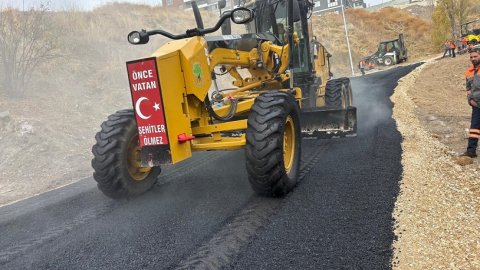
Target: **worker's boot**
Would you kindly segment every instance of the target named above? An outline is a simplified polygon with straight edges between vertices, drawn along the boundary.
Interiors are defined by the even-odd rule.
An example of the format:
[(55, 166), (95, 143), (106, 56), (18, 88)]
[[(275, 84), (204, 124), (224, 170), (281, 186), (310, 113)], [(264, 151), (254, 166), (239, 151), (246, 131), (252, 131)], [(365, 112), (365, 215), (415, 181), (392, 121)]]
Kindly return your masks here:
[(465, 152), (459, 156), (467, 156), (471, 158), (476, 158), (477, 156), (477, 154), (476, 153), (465, 151), (467, 152)]

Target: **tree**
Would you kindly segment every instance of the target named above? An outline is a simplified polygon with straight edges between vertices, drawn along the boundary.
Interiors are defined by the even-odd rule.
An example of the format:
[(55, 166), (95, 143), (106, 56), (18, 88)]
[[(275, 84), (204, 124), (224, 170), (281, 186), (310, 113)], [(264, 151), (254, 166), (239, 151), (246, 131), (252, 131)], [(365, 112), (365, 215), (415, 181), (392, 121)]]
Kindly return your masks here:
[(461, 24), (466, 22), (469, 15), (474, 13), (476, 7), (475, 3), (474, 5), (475, 0), (439, 0), (435, 11), (434, 12), (437, 17), (433, 16), (434, 23), (441, 23), (444, 28), (446, 21), (449, 26), (450, 34), (446, 37), (455, 38), (460, 34), (459, 28)]
[(9, 8), (0, 11), (0, 56), (2, 87), (4, 92), (11, 97), (20, 97), (24, 96), (27, 84), (35, 70), (42, 64), (57, 56), (56, 38), (52, 30), (52, 24), (48, 20), (48, 8), (42, 4), (39, 8), (26, 11), (20, 11), (15, 9)]
[(432, 33), (432, 37), (434, 44), (438, 45), (446, 39), (454, 39), (459, 36), (460, 33), (459, 28), (461, 24), (466, 22), (470, 15), (474, 15), (479, 6), (474, 3), (479, 0), (438, 0), (437, 4), (432, 15), (432, 19), (434, 23), (435, 27)]

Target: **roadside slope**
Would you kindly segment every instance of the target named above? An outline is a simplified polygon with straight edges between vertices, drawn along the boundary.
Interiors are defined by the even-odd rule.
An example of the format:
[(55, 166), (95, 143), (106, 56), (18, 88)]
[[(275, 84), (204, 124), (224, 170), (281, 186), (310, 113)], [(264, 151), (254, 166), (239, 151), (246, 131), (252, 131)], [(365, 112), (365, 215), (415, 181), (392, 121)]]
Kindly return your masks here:
[(394, 217), (396, 221), (395, 233), (398, 239), (394, 244), (393, 269), (480, 269), (480, 211), (480, 188), (479, 173), (472, 167), (461, 167), (453, 162), (453, 157), (449, 148), (432, 136), (422, 124), (415, 113), (416, 107), (409, 93), (417, 90), (416, 85), (423, 77), (423, 72), (431, 66), (439, 64), (434, 62), (428, 62), (401, 80), (392, 97), (394, 103), (393, 116), (403, 137), (402, 148), (403, 152), (402, 156), (403, 174), (400, 193), (395, 206)]
[[(348, 27), (349, 39), (352, 52), (352, 56), (355, 72), (358, 72), (357, 64), (362, 58), (370, 55), (377, 50), (379, 42), (385, 40), (397, 39), (399, 33), (404, 33), (405, 43), (408, 50), (408, 63), (413, 63), (422, 59), (431, 57), (440, 48), (432, 48), (431, 42), (430, 31), (432, 26), (432, 22), (414, 15), (408, 11), (395, 8), (387, 7), (374, 12), (370, 12), (360, 9), (349, 9), (345, 12)], [(327, 49), (332, 55), (331, 61), (332, 65), (332, 72), (338, 76), (347, 74), (351, 74), (349, 58), (343, 23), (343, 19), (341, 14), (330, 13), (323, 16), (313, 17), (313, 21), (315, 26), (315, 34), (319, 40)]]
[(453, 58), (447, 57), (442, 59), (436, 60), (434, 64), (425, 67), (419, 75), (421, 79), (415, 81), (415, 87), (408, 92), (414, 103), (416, 104), (415, 113), (423, 126), (436, 138), (457, 153), (464, 153), (467, 143), (464, 136), (464, 129), (469, 127), (471, 115), (471, 108), (467, 103), (465, 92), (465, 81), (464, 72), (470, 64), (468, 53)]

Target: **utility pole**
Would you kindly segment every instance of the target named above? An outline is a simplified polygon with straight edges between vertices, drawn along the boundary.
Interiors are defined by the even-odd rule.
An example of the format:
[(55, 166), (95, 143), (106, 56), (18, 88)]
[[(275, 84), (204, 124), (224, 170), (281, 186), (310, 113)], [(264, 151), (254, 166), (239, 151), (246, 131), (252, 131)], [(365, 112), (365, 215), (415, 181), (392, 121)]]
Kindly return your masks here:
[(343, 19), (344, 26), (346, 39), (349, 55), (350, 63), (351, 67), (352, 75), (355, 75), (354, 70), (352, 58), (351, 49), (348, 35), (348, 31), (346, 21), (344, 10), (344, 7), (343, 0), (341, 0), (341, 7)]

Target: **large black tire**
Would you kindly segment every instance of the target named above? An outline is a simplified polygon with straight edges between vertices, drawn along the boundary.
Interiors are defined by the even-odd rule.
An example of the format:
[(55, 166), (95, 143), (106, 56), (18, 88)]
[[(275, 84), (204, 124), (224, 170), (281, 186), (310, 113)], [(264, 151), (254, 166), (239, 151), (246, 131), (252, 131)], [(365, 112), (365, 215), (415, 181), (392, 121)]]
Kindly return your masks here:
[[(285, 195), (295, 187), (300, 169), (301, 143), (301, 139), (299, 115), (299, 107), (293, 96), (287, 93), (274, 91), (257, 97), (248, 117), (248, 124), (246, 134), (247, 143), (246, 146), (246, 165), (249, 181), (254, 191), (262, 196), (277, 197)], [(285, 154), (284, 143), (292, 152), (287, 152), (292, 154)]]
[(349, 78), (340, 78), (338, 79), (331, 80), (327, 82), (325, 92), (325, 100), (327, 108), (338, 109), (345, 109), (350, 106), (351, 106), (353, 101), (351, 84)]
[(385, 57), (383, 62), (385, 66), (390, 66), (394, 64), (393, 58), (388, 56)]
[(118, 199), (132, 197), (143, 193), (151, 189), (156, 182), (157, 178), (161, 171), (160, 167), (154, 167), (149, 170), (145, 168), (139, 168), (146, 171), (135, 174), (132, 170), (133, 163), (130, 155), (133, 147), (138, 149), (138, 134), (137, 127), (133, 110), (121, 110), (109, 116), (107, 121), (103, 122), (101, 126), (101, 130), (95, 135), (96, 143), (91, 150), (94, 156), (92, 162), (92, 166), (94, 170), (93, 176), (97, 183), (99, 189), (106, 195), (112, 198)]

